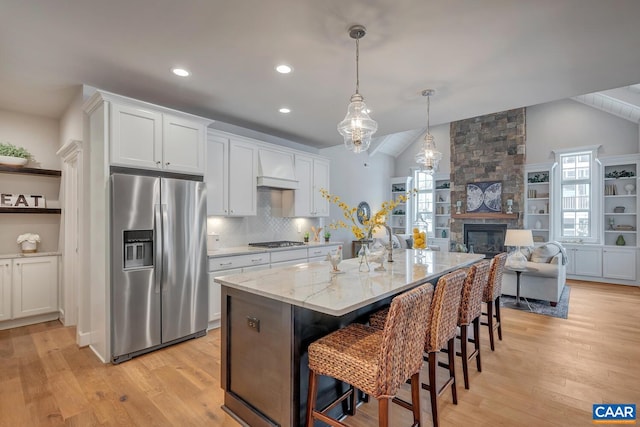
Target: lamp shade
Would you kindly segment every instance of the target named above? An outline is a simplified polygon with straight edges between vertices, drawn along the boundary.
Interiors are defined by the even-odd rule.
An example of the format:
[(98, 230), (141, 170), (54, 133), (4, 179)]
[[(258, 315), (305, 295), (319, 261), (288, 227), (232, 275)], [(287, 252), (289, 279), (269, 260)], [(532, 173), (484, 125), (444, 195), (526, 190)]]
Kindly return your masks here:
[(534, 246), (533, 238), (531, 230), (513, 229), (507, 229), (504, 244), (505, 246), (526, 247)]

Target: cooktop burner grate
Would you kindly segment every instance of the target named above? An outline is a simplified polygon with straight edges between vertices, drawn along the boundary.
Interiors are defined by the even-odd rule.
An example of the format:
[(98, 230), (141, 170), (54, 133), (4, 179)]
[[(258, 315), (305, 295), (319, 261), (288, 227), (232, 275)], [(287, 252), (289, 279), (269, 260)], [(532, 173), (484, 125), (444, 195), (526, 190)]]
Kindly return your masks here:
[(250, 243), (247, 245), (256, 247), (275, 248), (301, 246), (305, 244), (303, 242), (295, 241), (273, 241), (271, 242), (262, 242)]

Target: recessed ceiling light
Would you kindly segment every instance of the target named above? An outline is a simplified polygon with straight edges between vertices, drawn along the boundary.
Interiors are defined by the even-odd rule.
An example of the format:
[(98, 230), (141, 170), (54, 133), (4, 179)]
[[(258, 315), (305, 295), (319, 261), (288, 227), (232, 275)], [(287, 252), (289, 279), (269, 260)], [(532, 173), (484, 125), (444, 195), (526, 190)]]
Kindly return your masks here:
[(175, 75), (182, 77), (187, 77), (191, 74), (188, 70), (181, 68), (173, 68), (172, 71)]
[(287, 74), (291, 72), (292, 71), (292, 67), (288, 65), (284, 64), (281, 64), (275, 67), (276, 71), (283, 74)]
[(281, 108), (279, 110), (280, 113), (287, 114), (291, 112), (292, 111), (288, 108), (285, 107)]

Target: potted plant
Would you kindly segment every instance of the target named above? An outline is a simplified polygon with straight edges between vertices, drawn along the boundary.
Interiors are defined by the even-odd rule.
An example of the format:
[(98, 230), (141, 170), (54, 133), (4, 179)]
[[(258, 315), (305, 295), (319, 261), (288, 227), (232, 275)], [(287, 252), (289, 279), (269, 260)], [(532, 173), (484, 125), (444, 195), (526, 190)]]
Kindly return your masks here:
[(25, 149), (21, 147), (17, 147), (9, 143), (0, 142), (0, 164), (12, 166), (24, 166), (28, 162), (32, 155)]
[(304, 233), (304, 242), (309, 242), (309, 238), (310, 234), (308, 231)]
[(325, 231), (324, 236), (325, 242), (329, 242), (331, 235), (332, 234), (328, 231)]
[(21, 245), (21, 249), (23, 253), (33, 253), (37, 252), (37, 245), (40, 241), (40, 235), (33, 233), (27, 233), (20, 235), (17, 239), (17, 243)]

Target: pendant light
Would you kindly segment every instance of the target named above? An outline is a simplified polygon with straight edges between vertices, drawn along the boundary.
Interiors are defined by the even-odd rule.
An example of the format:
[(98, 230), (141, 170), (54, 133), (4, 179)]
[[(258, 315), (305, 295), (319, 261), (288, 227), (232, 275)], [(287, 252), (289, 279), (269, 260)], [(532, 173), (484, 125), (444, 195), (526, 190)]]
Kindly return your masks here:
[(366, 151), (370, 145), (372, 135), (376, 132), (378, 125), (368, 114), (368, 110), (363, 98), (359, 92), (359, 39), (365, 36), (366, 30), (364, 26), (360, 25), (355, 25), (349, 28), (349, 33), (350, 37), (356, 40), (356, 91), (351, 97), (347, 113), (344, 120), (339, 123), (337, 127), (338, 132), (343, 136), (346, 148), (356, 153)]
[(435, 141), (434, 137), (430, 134), (430, 97), (435, 94), (435, 89), (424, 89), (422, 95), (427, 97), (427, 132), (425, 136), (419, 152), (416, 154), (415, 159), (417, 163), (422, 165), (422, 169), (429, 174), (435, 173), (438, 167), (439, 163), (443, 156), (443, 154), (436, 149)]

